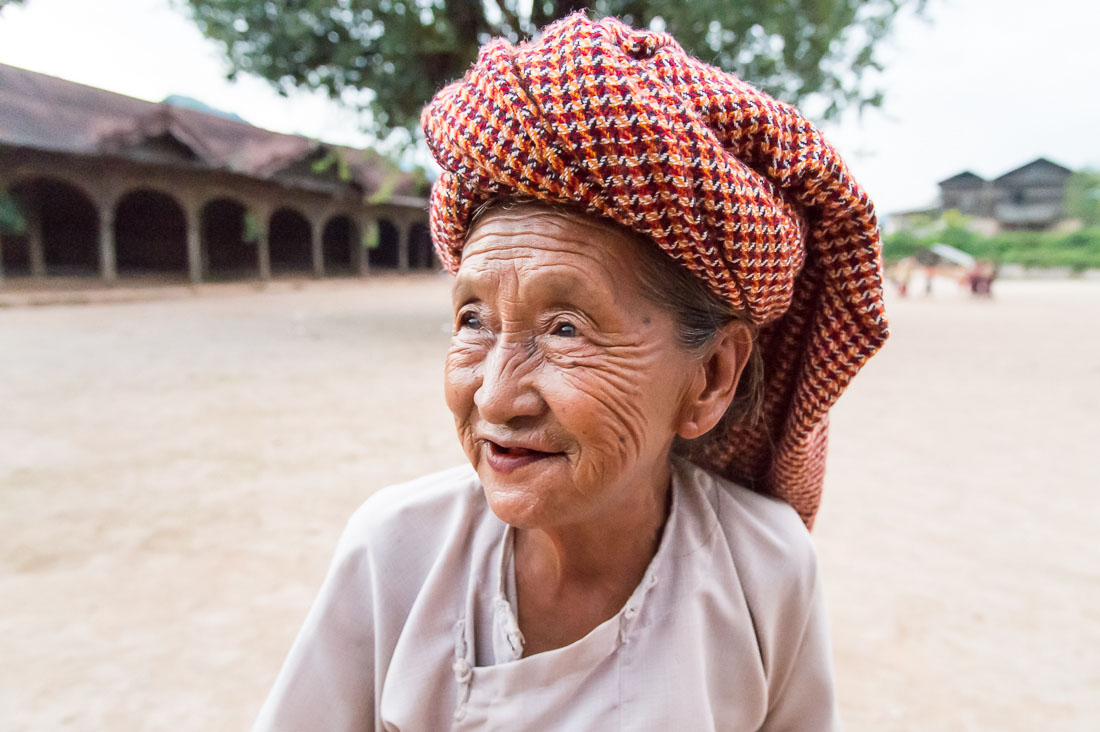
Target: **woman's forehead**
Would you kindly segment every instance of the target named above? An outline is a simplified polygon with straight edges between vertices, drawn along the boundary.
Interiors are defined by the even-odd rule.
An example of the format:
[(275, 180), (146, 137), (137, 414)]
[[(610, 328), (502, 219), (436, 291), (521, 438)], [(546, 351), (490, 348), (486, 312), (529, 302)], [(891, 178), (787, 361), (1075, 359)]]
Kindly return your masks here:
[(586, 294), (585, 300), (601, 296), (619, 302), (636, 300), (630, 296), (639, 286), (633, 264), (638, 244), (632, 235), (602, 221), (573, 212), (526, 205), (513, 208), (489, 211), (472, 229), (464, 250), (454, 289), (455, 300), (464, 300), (487, 287), (494, 290), (507, 282), (529, 296), (545, 295)]
[(589, 271), (593, 275), (621, 276), (629, 267), (633, 247), (637, 245), (629, 234), (599, 219), (579, 213), (533, 204), (521, 204), (508, 208), (494, 209), (486, 213), (471, 230), (463, 249), (461, 265), (476, 263), (479, 268), (489, 262), (506, 261), (519, 266), (526, 262), (536, 266), (548, 260), (562, 261)]

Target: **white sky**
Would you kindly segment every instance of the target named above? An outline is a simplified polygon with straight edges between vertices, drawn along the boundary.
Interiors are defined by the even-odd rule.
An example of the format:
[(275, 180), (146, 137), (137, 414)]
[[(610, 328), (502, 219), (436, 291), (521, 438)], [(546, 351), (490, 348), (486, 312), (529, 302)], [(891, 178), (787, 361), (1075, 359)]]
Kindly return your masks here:
[[(1041, 155), (1073, 168), (1100, 167), (1100, 52), (1096, 37), (1100, 24), (1100, 3), (1089, 0), (931, 0), (924, 20), (901, 17), (881, 54), (888, 66), (881, 78), (887, 92), (885, 108), (823, 126), (882, 212), (921, 207), (935, 200), (937, 181), (966, 169), (992, 177)], [(318, 94), (298, 93), (284, 99), (258, 78), (224, 79), (225, 66), (215, 43), (205, 40), (187, 17), (167, 0), (27, 0), (26, 5), (7, 8), (0, 16), (0, 62), (154, 101), (173, 93), (190, 96), (272, 130), (298, 133), (336, 143), (367, 147), (371, 141), (359, 132), (357, 117)]]

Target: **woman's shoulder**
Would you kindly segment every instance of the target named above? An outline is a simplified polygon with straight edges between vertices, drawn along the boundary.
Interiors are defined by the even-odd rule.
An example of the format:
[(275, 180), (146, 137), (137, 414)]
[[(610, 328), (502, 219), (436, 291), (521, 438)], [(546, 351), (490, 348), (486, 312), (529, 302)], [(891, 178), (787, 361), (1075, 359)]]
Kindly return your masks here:
[(447, 513), (475, 502), (482, 494), (478, 476), (469, 464), (463, 464), (408, 481), (384, 487), (376, 491), (364, 501), (351, 517), (352, 523), (387, 523), (411, 515), (420, 517)]
[(351, 516), (341, 538), (338, 553), (365, 552), (374, 555), (404, 556), (406, 560), (436, 555), (448, 544), (470, 535), (473, 527), (484, 519), (488, 510), (476, 472), (467, 464), (406, 482), (385, 487), (372, 494)]
[(817, 573), (816, 551), (808, 530), (796, 511), (788, 504), (779, 499), (750, 490), (696, 465), (684, 462), (687, 476), (708, 498), (745, 588), (752, 595), (760, 593), (774, 596), (779, 584), (803, 600), (812, 593)]

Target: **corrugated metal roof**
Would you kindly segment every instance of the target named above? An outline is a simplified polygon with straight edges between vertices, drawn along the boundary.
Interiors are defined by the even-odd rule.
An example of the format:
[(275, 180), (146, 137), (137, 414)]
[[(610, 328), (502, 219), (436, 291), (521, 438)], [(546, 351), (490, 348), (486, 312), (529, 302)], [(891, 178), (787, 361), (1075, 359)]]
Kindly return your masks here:
[(191, 149), (203, 166), (264, 179), (278, 178), (279, 172), (321, 152), (334, 151), (347, 161), (351, 179), (370, 195), (384, 186), (395, 196), (424, 196), (426, 182), (419, 176), (402, 171), (390, 161), (373, 152), (325, 145), (305, 137), (272, 132), (249, 124), (195, 110), (149, 102), (0, 63), (0, 144), (61, 153), (126, 156), (126, 148), (167, 133)]
[(1062, 182), (1072, 174), (1072, 170), (1043, 157), (1041, 157), (1005, 173), (994, 179), (994, 185), (1003, 184), (1013, 179), (1024, 178), (1046, 179), (1058, 183)]
[(942, 187), (981, 187), (985, 181), (979, 176), (970, 171), (964, 171), (941, 181), (937, 184)]

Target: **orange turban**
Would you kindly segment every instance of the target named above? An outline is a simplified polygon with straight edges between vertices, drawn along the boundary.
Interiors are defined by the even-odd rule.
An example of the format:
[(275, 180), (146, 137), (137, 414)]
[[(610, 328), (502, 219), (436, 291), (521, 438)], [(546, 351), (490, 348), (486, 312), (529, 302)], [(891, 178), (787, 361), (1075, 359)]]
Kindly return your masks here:
[(422, 123), (430, 149), (444, 172), (431, 190), (431, 235), (443, 265), (457, 272), (472, 212), (487, 200), (506, 194), (578, 206), (645, 236), (761, 327), (756, 344), (764, 358), (763, 418), (753, 424), (735, 424), (711, 443), (701, 459), (705, 466), (741, 484), (788, 501), (810, 527), (819, 505), (824, 474), (828, 410), (854, 375), (889, 334), (883, 307), (879, 233), (872, 205), (837, 154), (805, 116), (733, 76), (687, 55), (669, 34), (635, 30), (612, 18), (594, 22), (578, 12), (547, 27), (536, 41), (515, 45), (499, 38), (486, 44), (464, 78), (442, 89), (423, 111)]

